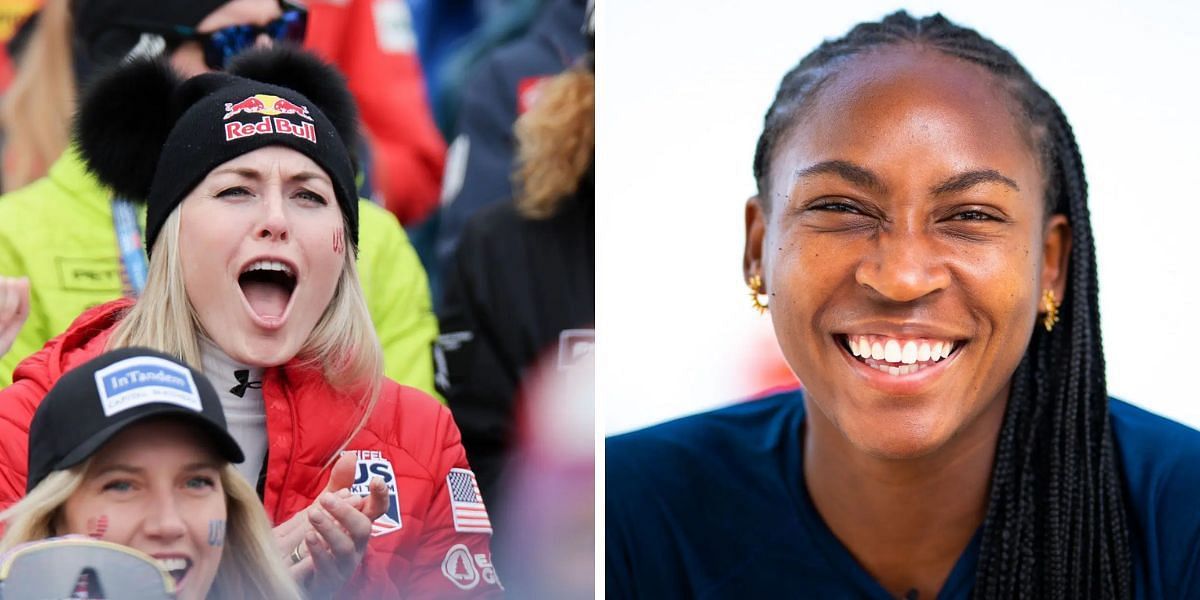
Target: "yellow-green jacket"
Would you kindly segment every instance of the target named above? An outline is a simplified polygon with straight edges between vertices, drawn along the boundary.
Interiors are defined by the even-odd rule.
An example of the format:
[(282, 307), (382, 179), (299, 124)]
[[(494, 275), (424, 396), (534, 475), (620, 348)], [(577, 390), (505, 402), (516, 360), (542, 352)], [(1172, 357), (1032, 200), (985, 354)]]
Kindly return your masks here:
[[(111, 205), (111, 192), (86, 171), (82, 159), (70, 149), (51, 166), (47, 176), (21, 189), (0, 197), (0, 275), (29, 277), (32, 298), (29, 318), (9, 352), (0, 358), (0, 388), (10, 385), (14, 366), (64, 330), (84, 310), (122, 295), (121, 271)], [(391, 213), (367, 201), (359, 201), (360, 245), (358, 268), (367, 303), (385, 355), (387, 377), (435, 395), (431, 347), (437, 335), (437, 321), (432, 309), (426, 275), (402, 228)]]

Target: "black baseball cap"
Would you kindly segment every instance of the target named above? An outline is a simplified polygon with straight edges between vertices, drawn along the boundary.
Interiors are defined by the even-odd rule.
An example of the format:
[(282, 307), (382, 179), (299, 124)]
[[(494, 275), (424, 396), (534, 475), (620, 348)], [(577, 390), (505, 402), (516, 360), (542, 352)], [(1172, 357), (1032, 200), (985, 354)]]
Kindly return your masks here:
[(57, 381), (38, 407), (30, 427), (27, 493), (52, 472), (75, 466), (91, 456), (110, 439), (127, 427), (148, 418), (166, 416), (187, 420), (199, 426), (221, 456), (233, 463), (242, 463), (244, 456), (238, 444), (228, 432), (225, 418), (216, 390), (204, 375), (169, 355), (145, 348), (131, 347), (108, 352), (69, 371)]

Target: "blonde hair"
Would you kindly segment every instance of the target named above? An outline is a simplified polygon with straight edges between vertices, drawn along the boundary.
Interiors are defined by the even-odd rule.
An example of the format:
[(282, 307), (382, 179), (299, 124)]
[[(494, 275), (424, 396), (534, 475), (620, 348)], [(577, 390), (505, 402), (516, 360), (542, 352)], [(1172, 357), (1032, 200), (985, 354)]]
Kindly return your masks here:
[[(301, 593), (278, 554), (267, 517), (254, 491), (233, 466), (227, 462), (219, 471), (226, 502), (226, 540), (220, 563), (208, 597), (224, 599), (301, 598)], [(18, 503), (0, 513), (0, 520), (8, 524), (0, 543), (0, 555), (18, 545), (56, 536), (55, 522), (59, 519), (63, 505), (82, 484), (91, 463), (91, 458), (78, 466), (52, 472)]]
[(68, 469), (51, 472), (32, 490), (17, 503), (0, 513), (0, 521), (6, 524), (4, 535), (0, 540), (0, 555), (16, 546), (27, 542), (45, 539), (55, 535), (54, 524), (61, 508), (67, 500), (82, 484), (86, 471), (91, 459), (84, 463)]
[[(297, 355), (306, 367), (321, 370), (324, 379), (337, 390), (360, 398), (359, 407), (362, 413), (356, 427), (339, 448), (326, 460), (326, 466), (331, 465), (349, 442), (365, 425), (377, 401), (383, 378), (383, 353), (371, 320), (357, 273), (356, 261), (351, 251), (347, 250), (343, 268), (332, 299)], [(142, 295), (123, 317), (107, 344), (107, 350), (133, 346), (145, 346), (173, 355), (198, 369), (202, 366), (199, 337), (204, 330), (186, 292), (179, 245), (181, 207), (177, 207), (167, 218), (150, 256), (146, 285)]]
[(593, 159), (595, 142), (594, 106), (595, 102), (594, 74), (587, 67), (577, 66), (555, 77), (546, 83), (532, 107), (517, 120), (514, 129), (518, 144), (517, 163), (514, 179), (519, 191), (516, 200), (517, 210), (526, 218), (545, 219), (554, 215), (563, 199), (576, 192), (581, 178)]
[(5, 140), (2, 181), (6, 191), (22, 187), (43, 175), (50, 164), (66, 149), (70, 134), (69, 129), (76, 99), (76, 90), (72, 52), (72, 23), (68, 0), (47, 0), (17, 66), (16, 74), (4, 96), (0, 111), (0, 125), (5, 133)]

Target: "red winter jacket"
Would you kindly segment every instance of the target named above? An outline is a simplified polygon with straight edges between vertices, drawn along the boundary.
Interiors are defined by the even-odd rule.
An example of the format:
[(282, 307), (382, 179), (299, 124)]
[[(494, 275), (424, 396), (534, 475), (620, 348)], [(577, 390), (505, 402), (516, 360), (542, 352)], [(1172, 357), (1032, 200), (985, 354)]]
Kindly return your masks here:
[[(501, 594), (490, 558), (490, 529), (477, 521), (455, 521), (470, 515), (469, 495), (473, 482), (458, 430), (446, 408), (424, 393), (386, 379), (377, 405), (368, 422), (345, 449), (359, 453), (357, 486), (382, 475), (394, 492), (388, 512), (376, 522), (360, 569), (344, 590), (344, 597), (373, 598), (475, 597)], [(269, 518), (277, 525), (309, 506), (323, 490), (330, 474), (324, 465), (360, 420), (353, 400), (333, 392), (317, 371), (291, 363), (265, 372), (263, 386), (269, 444), (264, 503)], [(64, 372), (102, 353), (105, 343), (132, 300), (121, 299), (87, 310), (63, 333), (17, 366), (12, 386), (0, 391), (0, 511), (23, 497), (26, 485), (28, 428), (37, 406), (48, 390)], [(454, 484), (459, 508), (455, 510), (448, 480)]]

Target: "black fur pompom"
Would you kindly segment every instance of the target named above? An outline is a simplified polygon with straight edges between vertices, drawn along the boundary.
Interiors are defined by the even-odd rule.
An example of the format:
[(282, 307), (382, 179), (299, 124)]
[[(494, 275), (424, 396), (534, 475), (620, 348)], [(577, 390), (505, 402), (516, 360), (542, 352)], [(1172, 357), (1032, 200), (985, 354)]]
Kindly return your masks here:
[(241, 80), (223, 72), (210, 72), (197, 75), (183, 82), (173, 96), (173, 106), (176, 115), (181, 115), (202, 98), (224, 87), (236, 84)]
[(297, 91), (317, 105), (333, 125), (347, 147), (353, 152), (359, 142), (359, 129), (356, 105), (348, 90), (345, 78), (338, 69), (307, 53), (285, 45), (249, 50), (233, 58), (227, 69), (229, 73), (250, 79), (280, 86)]
[(89, 171), (118, 194), (136, 200), (143, 200), (147, 197), (162, 147), (179, 114), (172, 97), (182, 81), (165, 61), (150, 59), (139, 59), (129, 63), (124, 63), (97, 77), (82, 95), (74, 122), (74, 136)]

